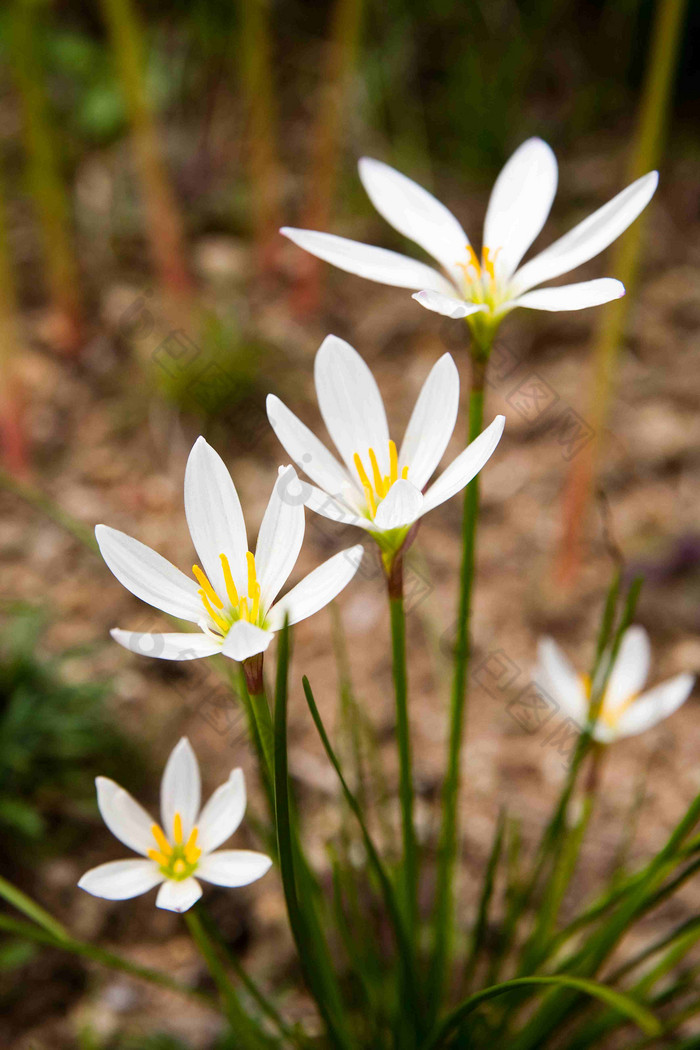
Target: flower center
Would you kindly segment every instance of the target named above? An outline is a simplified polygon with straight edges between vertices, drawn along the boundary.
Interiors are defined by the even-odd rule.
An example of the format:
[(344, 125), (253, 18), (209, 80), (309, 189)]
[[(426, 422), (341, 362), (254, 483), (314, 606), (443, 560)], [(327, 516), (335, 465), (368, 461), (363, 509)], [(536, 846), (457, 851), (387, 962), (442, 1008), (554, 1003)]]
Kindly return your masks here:
[(223, 553), (219, 555), (221, 561), (228, 601), (228, 605), (219, 597), (205, 573), (198, 565), (192, 565), (192, 571), (200, 586), (198, 593), (207, 614), (218, 630), (225, 636), (234, 622), (244, 620), (256, 625), (260, 617), (260, 585), (257, 579), (254, 555), (249, 550), (246, 554), (247, 568), (247, 595), (240, 597), (234, 582), (227, 556)]
[(198, 830), (196, 825), (192, 830), (186, 843), (184, 841), (181, 814), (177, 811), (173, 820), (172, 844), (167, 838), (162, 828), (156, 823), (152, 824), (151, 831), (157, 847), (148, 851), (148, 856), (159, 865), (161, 871), (167, 878), (177, 881), (181, 881), (189, 877), (195, 871), (202, 852), (197, 846)]
[[(399, 478), (397, 449), (393, 440), (389, 440), (389, 461), (390, 465), (389, 474), (382, 476), (375, 451), (370, 447), (367, 453), (370, 466), (370, 473), (366, 470), (359, 453), (354, 453), (353, 460), (365, 494), (369, 515), (372, 519), (376, 514), (378, 504), (388, 493), (391, 487)], [(408, 475), (409, 466), (403, 466), (400, 477), (405, 480)]]
[[(598, 721), (602, 723), (610, 729), (615, 730), (622, 715), (632, 704), (637, 699), (638, 693), (632, 693), (623, 701), (612, 709), (607, 701), (607, 696), (604, 695), (601, 703), (598, 717)], [(584, 673), (581, 678), (585, 693), (590, 703), (592, 689), (590, 676)]]
[(457, 261), (456, 265), (463, 271), (467, 288), (468, 297), (473, 301), (491, 303), (495, 298), (496, 285), (495, 262), (500, 251), (500, 247), (493, 251), (487, 246), (483, 246), (481, 261), (470, 244), (466, 248), (468, 262)]

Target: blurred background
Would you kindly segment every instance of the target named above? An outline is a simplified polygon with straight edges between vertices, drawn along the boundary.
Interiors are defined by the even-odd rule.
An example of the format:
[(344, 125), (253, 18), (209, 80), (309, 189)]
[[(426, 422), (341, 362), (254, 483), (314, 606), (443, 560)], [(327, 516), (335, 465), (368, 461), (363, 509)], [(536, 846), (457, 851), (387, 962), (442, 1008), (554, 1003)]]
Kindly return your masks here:
[[(242, 722), (213, 671), (138, 659), (110, 642), (108, 628), (159, 629), (159, 616), (121, 589), (94, 551), (91, 528), (101, 521), (131, 533), (187, 570), (193, 559), (182, 506), (183, 465), (195, 437), (203, 432), (229, 464), (254, 536), (283, 453), (265, 422), (264, 396), (274, 390), (311, 426), (320, 426), (312, 381), (313, 354), (329, 331), (350, 340), (374, 369), (399, 437), (424, 377), (445, 348), (454, 354), (466, 391), (469, 375), (467, 327), (423, 311), (404, 290), (379, 287), (319, 265), (276, 233), (282, 223), (320, 229), (414, 253), (373, 211), (356, 175), (356, 161), (365, 153), (385, 160), (436, 193), (455, 212), (478, 246), (490, 184), (512, 150), (533, 133), (550, 142), (560, 162), (560, 191), (539, 245), (544, 246), (652, 166), (662, 172), (658, 195), (621, 247), (581, 269), (582, 276), (621, 276), (631, 291), (621, 308), (549, 316), (519, 310), (502, 325), (488, 384), (486, 419), (505, 411), (506, 435), (484, 474), (464, 809), (462, 901), (466, 918), (500, 805), (521, 819), (526, 844), (539, 830), (566, 769), (566, 729), (556, 711), (546, 722), (521, 707), (538, 635), (551, 632), (581, 668), (589, 661), (604, 592), (615, 564), (648, 577), (637, 616), (653, 637), (655, 677), (700, 667), (700, 66), (700, 8), (677, 1), (513, 0), (333, 0), (173, 0), (6, 0), (0, 13), (0, 866), (76, 932), (195, 984), (206, 980), (177, 916), (156, 911), (150, 897), (109, 905), (75, 889), (86, 868), (123, 855), (95, 811), (93, 776), (105, 773), (153, 803), (162, 765), (180, 734), (189, 734), (205, 768), (205, 791), (243, 764), (251, 786), (253, 819), (235, 844), (252, 843), (259, 800)], [(339, 732), (348, 652), (361, 723), (382, 774), (372, 786), (391, 838), (395, 773), (385, 595), (371, 551), (362, 575), (338, 605), (297, 629), (291, 717), (291, 762), (312, 855), (325, 879), (338, 823), (337, 788), (302, 701), (298, 676), (308, 672), (328, 723)], [(222, 1050), (216, 1018), (168, 994), (7, 937), (0, 940), (0, 1044), (24, 1050)], [(455, 499), (424, 522), (409, 569), (412, 711), (422, 840), (430, 853), (445, 755), (446, 691), (459, 550), (460, 501)], [(695, 700), (651, 734), (618, 745), (603, 771), (603, 792), (579, 890), (586, 894), (611, 864), (622, 824), (629, 826), (629, 855), (647, 857), (700, 788), (700, 714)], [(212, 910), (234, 950), (292, 1019), (306, 1017), (276, 877), (247, 891), (209, 890)], [(309, 515), (299, 573), (357, 537)], [(449, 451), (458, 452), (466, 431), (461, 419)]]

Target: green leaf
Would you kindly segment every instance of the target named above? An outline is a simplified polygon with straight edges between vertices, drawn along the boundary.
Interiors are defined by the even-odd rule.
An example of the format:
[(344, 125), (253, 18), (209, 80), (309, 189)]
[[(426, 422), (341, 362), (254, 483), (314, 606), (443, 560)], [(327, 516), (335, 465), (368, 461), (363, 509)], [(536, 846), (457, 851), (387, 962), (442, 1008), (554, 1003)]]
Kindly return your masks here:
[(577, 977), (563, 976), (540, 976), (534, 977), (516, 978), (485, 989), (471, 996), (450, 1013), (424, 1045), (423, 1050), (434, 1050), (443, 1045), (454, 1029), (472, 1012), (484, 1002), (513, 990), (531, 985), (554, 986), (576, 990), (595, 998), (614, 1008), (636, 1024), (646, 1034), (651, 1036), (658, 1035), (662, 1030), (659, 1022), (649, 1010), (625, 994), (593, 981)]

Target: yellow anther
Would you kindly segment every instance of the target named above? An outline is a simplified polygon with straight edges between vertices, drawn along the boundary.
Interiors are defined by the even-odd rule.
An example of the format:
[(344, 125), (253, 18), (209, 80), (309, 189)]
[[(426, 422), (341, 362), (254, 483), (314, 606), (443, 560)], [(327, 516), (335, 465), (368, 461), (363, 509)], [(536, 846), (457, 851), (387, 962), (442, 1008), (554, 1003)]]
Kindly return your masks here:
[(367, 501), (372, 517), (376, 514), (376, 503), (371, 485), (368, 483), (363, 485), (364, 490)]
[(495, 281), (495, 274), (494, 265), (497, 257), (502, 248), (498, 247), (494, 253), (492, 258), (491, 256), (490, 249), (486, 246), (484, 246), (483, 251), (484, 268), (492, 281)]
[(256, 622), (258, 617), (259, 611), (261, 591), (260, 584), (256, 583), (255, 595), (254, 595), (250, 612), (250, 619), (252, 623)]
[(168, 841), (162, 829), (158, 824), (154, 823), (151, 827), (151, 832), (158, 846), (164, 855), (168, 858), (172, 853), (172, 847)]
[(180, 813), (176, 812), (173, 819), (173, 838), (176, 845), (181, 845), (183, 842), (183, 832), (182, 819)]
[(389, 440), (389, 449), (390, 471), (389, 477), (392, 484), (398, 477), (398, 457), (396, 445), (393, 440)]
[(197, 847), (198, 828), (194, 827), (184, 848), (184, 854), (186, 861), (190, 864), (194, 864), (200, 858), (202, 850)]
[(374, 489), (379, 497), (382, 498), (386, 495), (384, 484), (374, 449), (370, 447), (368, 453), (373, 473)]
[(193, 573), (201, 587), (205, 592), (211, 604), (217, 608), (223, 608), (223, 603), (214, 590), (206, 575), (198, 565), (193, 565), (192, 568)]
[(168, 867), (170, 860), (170, 858), (160, 851), (151, 848), (148, 852), (148, 857), (162, 867)]
[(237, 606), (239, 602), (239, 597), (232, 575), (227, 556), (223, 553), (219, 555), (222, 566), (227, 594), (230, 602), (233, 607)]
[(204, 589), (200, 589), (198, 593), (206, 611), (214, 622), (223, 632), (227, 632), (229, 628), (229, 623), (215, 611), (210, 602)]
[(248, 578), (248, 596), (252, 599), (254, 599), (257, 586), (257, 581), (254, 555), (249, 550), (246, 555)]
[(408, 466), (404, 466), (402, 469), (401, 474), (401, 479), (406, 480), (408, 476), (409, 468)]
[(478, 258), (472, 246), (467, 244), (466, 249), (469, 261), (467, 265), (472, 267), (475, 269), (477, 276), (481, 276), (481, 266)]
[(239, 605), (240, 617), (241, 619), (249, 621), (248, 599), (244, 596), (240, 601)]
[(355, 453), (353, 457), (353, 461), (364, 489), (371, 489), (371, 483), (360, 458), (359, 454)]

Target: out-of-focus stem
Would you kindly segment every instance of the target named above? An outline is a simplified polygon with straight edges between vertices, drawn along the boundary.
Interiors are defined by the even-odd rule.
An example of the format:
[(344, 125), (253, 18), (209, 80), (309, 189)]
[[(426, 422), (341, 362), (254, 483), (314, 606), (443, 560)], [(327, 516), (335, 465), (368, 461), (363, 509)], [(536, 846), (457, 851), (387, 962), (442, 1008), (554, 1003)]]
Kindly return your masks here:
[[(564, 586), (573, 584), (580, 568), (581, 536), (602, 450), (602, 441), (611, 401), (618, 355), (623, 341), (630, 304), (637, 282), (645, 229), (646, 212), (616, 241), (610, 271), (624, 283), (627, 295), (602, 308), (595, 344), (590, 404), (586, 418), (594, 433), (594, 439), (582, 449), (572, 464), (565, 493), (563, 511), (563, 534), (556, 575)], [(652, 34), (650, 51), (634, 143), (629, 162), (626, 183), (631, 182), (656, 166), (661, 152), (671, 91), (673, 84), (686, 0), (658, 0)]]
[(101, 0), (112, 43), (115, 64), (131, 126), (134, 159), (144, 199), (150, 249), (154, 266), (170, 309), (186, 324), (187, 304), (193, 293), (193, 285), (186, 263), (182, 220), (165, 166), (145, 80), (145, 49), (142, 29), (131, 0)]
[(81, 342), (83, 322), (79, 291), (80, 287), (71, 226), (70, 208), (55, 145), (54, 128), (45, 83), (45, 72), (38, 48), (38, 31), (42, 0), (14, 0), (9, 14), (10, 44), (8, 48), (13, 74), (21, 104), (23, 137), (26, 154), (28, 184), (36, 207), (41, 228), (51, 300), (58, 324), (55, 333), (55, 342), (59, 349), (68, 354), (77, 354)]
[(276, 131), (277, 127), (271, 37), (269, 23), (269, 0), (239, 0), (238, 6), (241, 20), (241, 41), (240, 56), (243, 88), (245, 93), (249, 124), (246, 148), (249, 171), (249, 184), (253, 217), (253, 227), (258, 265), (263, 272), (274, 263), (278, 229), (281, 223), (281, 200), (283, 176), (277, 148)]
[[(364, 0), (336, 0), (333, 13), (330, 38), (326, 46), (326, 58), (316, 123), (312, 134), (311, 165), (308, 179), (307, 200), (300, 225), (306, 228), (322, 230), (330, 229), (339, 158), (342, 154), (343, 123), (352, 71), (356, 62)], [(304, 254), (300, 281), (295, 291), (295, 311), (302, 314), (312, 313), (318, 306), (321, 292), (321, 264), (314, 256)]]
[(5, 224), (3, 184), (0, 180), (0, 452), (4, 465), (14, 477), (27, 479), (30, 471), (29, 456), (23, 422), (23, 393), (16, 371), (21, 345), (17, 326), (18, 310)]

